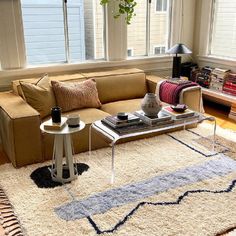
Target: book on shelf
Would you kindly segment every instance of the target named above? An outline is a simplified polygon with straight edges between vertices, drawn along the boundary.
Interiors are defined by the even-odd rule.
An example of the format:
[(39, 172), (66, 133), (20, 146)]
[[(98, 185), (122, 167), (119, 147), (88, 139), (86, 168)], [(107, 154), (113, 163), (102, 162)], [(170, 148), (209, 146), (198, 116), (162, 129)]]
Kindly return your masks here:
[(194, 116), (195, 112), (189, 109), (187, 109), (184, 111), (180, 113), (181, 112), (177, 112), (172, 109), (171, 106), (167, 106), (163, 108), (162, 109), (161, 113), (162, 112), (165, 114), (171, 115), (174, 119), (181, 119), (189, 117)]
[(161, 112), (159, 113), (155, 116), (150, 117), (150, 116), (145, 115), (145, 113), (141, 110), (137, 111), (135, 111), (134, 114), (135, 115), (139, 117), (143, 122), (150, 125), (154, 125), (167, 123), (171, 120), (171, 116), (167, 114), (165, 114)]
[(169, 83), (178, 84), (176, 85), (183, 84), (187, 84), (192, 82), (193, 81), (186, 80), (179, 78), (171, 78), (167, 80)]
[(67, 118), (65, 117), (61, 117), (61, 122), (59, 123), (54, 123), (53, 124), (52, 119), (50, 119), (44, 123), (44, 129), (51, 130), (60, 130), (64, 128), (66, 124)]

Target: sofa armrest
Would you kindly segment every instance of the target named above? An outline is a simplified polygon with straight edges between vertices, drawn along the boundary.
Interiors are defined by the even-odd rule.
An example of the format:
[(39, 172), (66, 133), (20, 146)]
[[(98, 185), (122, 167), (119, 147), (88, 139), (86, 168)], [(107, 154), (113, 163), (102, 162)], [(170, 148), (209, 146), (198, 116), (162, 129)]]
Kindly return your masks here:
[(165, 80), (164, 79), (155, 75), (146, 75), (146, 80), (147, 84), (148, 92), (153, 93), (157, 92), (156, 91), (157, 84), (161, 81)]
[[(189, 87), (182, 90), (180, 94), (179, 103), (182, 104), (186, 104), (190, 109), (196, 111), (201, 112), (203, 113), (204, 111), (202, 99), (202, 94), (201, 87), (199, 86), (192, 86), (194, 87)], [(166, 80), (160, 80), (157, 85), (156, 87), (156, 91), (155, 92), (159, 98), (159, 90), (161, 83), (165, 81)]]
[(39, 113), (35, 110), (23, 100), (20, 96), (16, 95), (11, 92), (6, 92), (4, 93), (0, 93), (0, 130), (1, 138), (3, 149), (12, 163), (16, 167), (20, 167), (27, 164), (39, 162), (43, 160), (42, 153), (40, 125), (40, 118)]
[(202, 112), (203, 114), (204, 110), (203, 107), (202, 96), (201, 87), (199, 86), (194, 86), (192, 87), (186, 88), (181, 91), (180, 95), (180, 99), (179, 103), (184, 104), (185, 104), (191, 109), (195, 111)]

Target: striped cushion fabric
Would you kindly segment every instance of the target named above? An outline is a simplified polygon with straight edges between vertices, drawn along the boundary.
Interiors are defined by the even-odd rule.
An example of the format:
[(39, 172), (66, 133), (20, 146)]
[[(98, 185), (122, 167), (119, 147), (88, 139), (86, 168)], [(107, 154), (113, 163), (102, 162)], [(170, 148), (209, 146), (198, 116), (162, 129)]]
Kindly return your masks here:
[(98, 97), (98, 94), (96, 86), (96, 82), (90, 79), (83, 82), (66, 83), (64, 82), (55, 81), (51, 81), (57, 104), (61, 108), (63, 112), (70, 111), (75, 109), (86, 108), (98, 108), (102, 105)]

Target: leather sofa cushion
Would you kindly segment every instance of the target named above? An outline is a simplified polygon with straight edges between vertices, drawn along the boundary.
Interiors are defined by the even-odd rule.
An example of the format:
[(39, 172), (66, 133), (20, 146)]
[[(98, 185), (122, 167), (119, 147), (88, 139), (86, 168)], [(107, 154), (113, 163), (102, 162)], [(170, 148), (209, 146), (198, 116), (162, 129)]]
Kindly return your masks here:
[(94, 108), (99, 108), (101, 105), (100, 100), (99, 102), (98, 94), (96, 86), (96, 82), (93, 80), (89, 79), (89, 80), (79, 83), (80, 82), (69, 83), (54, 81), (50, 82), (52, 83), (53, 90), (55, 94), (57, 105), (61, 108), (63, 112), (69, 111), (77, 109), (89, 107)]
[(40, 113), (40, 117), (43, 118), (51, 114), (51, 108), (55, 106), (56, 104), (54, 94), (51, 87), (50, 82), (50, 81), (47, 74), (45, 74), (42, 78), (38, 80), (36, 84), (21, 82), (20, 81), (22, 92), (23, 90), (23, 96), (27, 103)]
[(112, 115), (116, 115), (119, 112), (133, 112), (141, 109), (141, 104), (142, 98), (139, 98), (135, 99), (125, 100), (113, 102), (102, 105), (101, 110), (108, 113)]
[[(73, 73), (75, 74), (67, 74), (53, 75), (52, 77), (51, 73), (49, 76), (50, 80), (55, 80), (65, 82), (81, 82), (86, 80), (84, 76), (82, 74), (78, 73)], [(28, 83), (33, 83), (33, 84), (37, 83), (39, 77), (37, 78), (26, 78), (18, 80), (16, 80), (12, 81), (12, 89), (15, 94), (20, 96), (23, 97), (23, 92), (20, 85), (20, 81), (22, 81)]]
[(144, 73), (133, 73), (135, 74), (114, 75), (95, 78), (97, 85), (98, 95), (100, 100), (102, 104), (106, 103), (111, 102), (122, 100), (138, 98), (143, 98), (146, 93), (147, 93), (147, 89), (145, 75)]

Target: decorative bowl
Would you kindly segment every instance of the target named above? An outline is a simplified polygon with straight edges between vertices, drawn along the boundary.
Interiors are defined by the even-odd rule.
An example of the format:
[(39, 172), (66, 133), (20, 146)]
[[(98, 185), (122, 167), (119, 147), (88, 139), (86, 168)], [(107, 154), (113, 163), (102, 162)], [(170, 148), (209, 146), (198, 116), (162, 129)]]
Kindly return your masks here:
[(128, 114), (124, 112), (118, 112), (117, 114), (117, 118), (121, 120), (127, 120), (128, 118)]
[(175, 107), (174, 105), (170, 107), (172, 108), (175, 112), (183, 112), (189, 107), (187, 105), (183, 104), (177, 104)]

